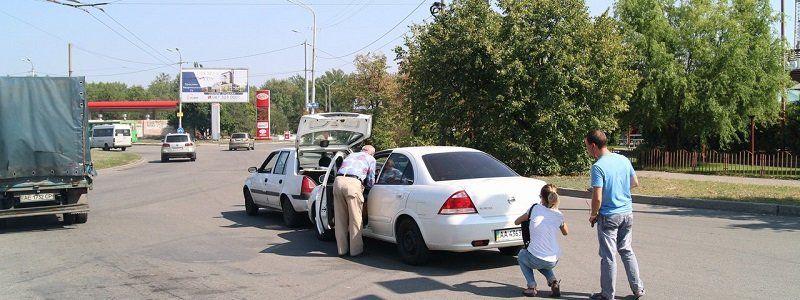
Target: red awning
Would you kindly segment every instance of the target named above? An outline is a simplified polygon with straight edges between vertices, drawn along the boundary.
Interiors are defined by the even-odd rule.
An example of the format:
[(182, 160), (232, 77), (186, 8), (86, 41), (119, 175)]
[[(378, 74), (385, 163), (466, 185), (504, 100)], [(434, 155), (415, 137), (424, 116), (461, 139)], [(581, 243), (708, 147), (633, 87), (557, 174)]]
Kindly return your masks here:
[(88, 102), (88, 108), (91, 110), (139, 110), (162, 109), (176, 109), (179, 101), (165, 100), (153, 100), (131, 101), (112, 101), (92, 101)]

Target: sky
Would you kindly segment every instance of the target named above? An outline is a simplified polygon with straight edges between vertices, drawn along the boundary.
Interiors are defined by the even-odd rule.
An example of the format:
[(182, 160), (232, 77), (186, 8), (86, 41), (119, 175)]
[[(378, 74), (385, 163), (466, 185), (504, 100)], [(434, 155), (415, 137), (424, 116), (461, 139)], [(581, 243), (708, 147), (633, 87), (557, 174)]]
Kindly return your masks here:
[[(270, 78), (283, 78), (304, 73), (304, 39), (312, 44), (312, 15), (307, 9), (284, 0), (83, 0), (82, 3), (111, 2), (101, 7), (105, 12), (87, 7), (88, 12), (42, 0), (5, 0), (0, 3), (0, 52), (0, 75), (23, 76), (29, 74), (32, 64), (38, 76), (66, 76), (68, 68), (68, 42), (73, 44), (72, 56), (74, 76), (86, 76), (88, 82), (120, 81), (130, 85), (146, 85), (159, 73), (177, 74), (178, 52), (166, 50), (178, 48), (186, 67), (191, 67), (193, 62), (199, 62), (205, 67), (238, 67), (249, 68), (250, 85), (259, 85)], [(434, 0), (305, 0), (316, 14), (317, 34), (317, 76), (332, 68), (353, 72), (353, 58), (358, 54), (381, 52), (389, 58), (391, 71), (397, 71), (392, 48), (402, 43), (402, 37), (410, 25), (430, 21), (429, 7)], [(596, 16), (613, 6), (613, 0), (586, 0), (590, 14)], [(793, 2), (785, 0), (788, 15), (794, 15)], [(780, 0), (771, 0), (773, 7), (779, 8)], [(787, 25), (787, 34), (793, 34), (792, 26)], [(787, 18), (788, 25), (794, 18)]]

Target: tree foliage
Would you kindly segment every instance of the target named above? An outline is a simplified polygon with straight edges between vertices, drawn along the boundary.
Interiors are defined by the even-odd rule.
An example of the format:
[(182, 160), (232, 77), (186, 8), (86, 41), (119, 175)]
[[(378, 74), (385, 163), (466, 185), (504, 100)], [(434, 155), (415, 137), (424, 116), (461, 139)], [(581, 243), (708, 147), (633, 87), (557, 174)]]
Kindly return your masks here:
[(468, 146), (490, 152), (522, 174), (546, 174), (583, 172), (589, 161), (583, 150), (582, 137), (588, 129), (597, 128), (610, 131), (617, 128), (616, 115), (625, 110), (639, 77), (627, 67), (631, 52), (622, 41), (622, 36), (614, 20), (606, 16), (591, 19), (582, 1), (531, 0), (499, 1), (495, 10), (485, 1), (467, 0), (456, 3), (432, 23), (414, 28), (412, 36), (406, 40), (406, 49), (398, 49), (403, 92), (411, 104), (412, 126), (416, 143)]
[(778, 119), (780, 93), (788, 85), (788, 77), (783, 64), (783, 44), (770, 27), (778, 19), (767, 1), (746, 0), (724, 1), (698, 0), (683, 1), (653, 0), (618, 0), (615, 7), (617, 18), (621, 21), (626, 42), (634, 47), (637, 52), (630, 64), (643, 77), (630, 104), (630, 110), (621, 116), (626, 123), (640, 128), (647, 142), (655, 146), (664, 145), (672, 149), (710, 146), (724, 149), (749, 137), (750, 115), (761, 125), (774, 124)]

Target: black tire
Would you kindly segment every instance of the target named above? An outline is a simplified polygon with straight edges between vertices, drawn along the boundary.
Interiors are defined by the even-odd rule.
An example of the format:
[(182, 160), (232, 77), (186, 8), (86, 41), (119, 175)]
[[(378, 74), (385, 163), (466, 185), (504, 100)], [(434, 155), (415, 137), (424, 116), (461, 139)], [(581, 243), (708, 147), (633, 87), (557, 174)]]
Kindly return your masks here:
[(62, 221), (64, 225), (71, 225), (75, 223), (75, 215), (70, 213), (66, 213), (62, 214)]
[(88, 213), (76, 213), (78, 214), (74, 214), (74, 222), (77, 224), (83, 224), (87, 222), (88, 220)]
[(301, 218), (294, 209), (289, 199), (285, 197), (281, 197), (281, 206), (283, 215), (283, 219), (286, 226), (292, 228), (298, 227), (301, 222)]
[(101, 149), (104, 151), (109, 151), (110, 149), (108, 145), (109, 144), (104, 144), (103, 148)]
[(194, 155), (190, 158), (190, 162), (191, 160), (192, 162), (196, 161), (197, 158), (196, 155)]
[(164, 163), (168, 162), (169, 160), (169, 158), (163, 155), (161, 157), (161, 162)]
[(409, 265), (422, 265), (428, 261), (430, 252), (416, 223), (411, 219), (404, 219), (399, 223), (397, 230), (397, 248), (402, 260)]
[(334, 230), (325, 229), (320, 226), (319, 228), (317, 227), (316, 218), (317, 211), (316, 210), (316, 203), (312, 205), (312, 212), (315, 217), (311, 219), (311, 223), (316, 235), (317, 239), (321, 241), (332, 241), (334, 238)]
[(126, 151), (126, 147), (122, 147), (121, 150), (122, 151)]
[(498, 248), (498, 249), (502, 255), (511, 256), (516, 256), (522, 248), (522, 246), (511, 246), (509, 247), (504, 247)]
[(255, 216), (259, 213), (259, 208), (253, 201), (251, 194), (249, 190), (245, 189), (244, 192), (244, 196), (245, 208), (247, 215), (254, 216)]
[(229, 148), (229, 151), (234, 151), (234, 148)]

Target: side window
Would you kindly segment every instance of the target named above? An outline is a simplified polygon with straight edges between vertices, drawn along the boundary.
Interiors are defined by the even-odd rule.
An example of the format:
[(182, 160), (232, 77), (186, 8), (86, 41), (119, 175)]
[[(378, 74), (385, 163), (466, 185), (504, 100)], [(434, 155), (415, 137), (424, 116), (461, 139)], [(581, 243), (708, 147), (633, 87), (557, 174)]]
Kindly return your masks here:
[(377, 183), (379, 178), (380, 178), (380, 174), (382, 174), (383, 166), (384, 166), (386, 161), (387, 161), (388, 156), (386, 157), (384, 157), (376, 158), (376, 178), (375, 182)]
[(272, 152), (268, 157), (261, 166), (258, 171), (260, 173), (270, 173), (275, 165), (277, 160), (277, 153), (280, 153), (278, 152)]
[(280, 154), (275, 165), (275, 167), (273, 170), (273, 174), (285, 174), (285, 168), (289, 153), (288, 151), (284, 151), (280, 153)]
[(414, 178), (414, 173), (412, 165), (409, 158), (404, 155), (396, 153), (392, 153), (384, 164), (377, 184), (398, 185), (409, 185), (413, 184)]

